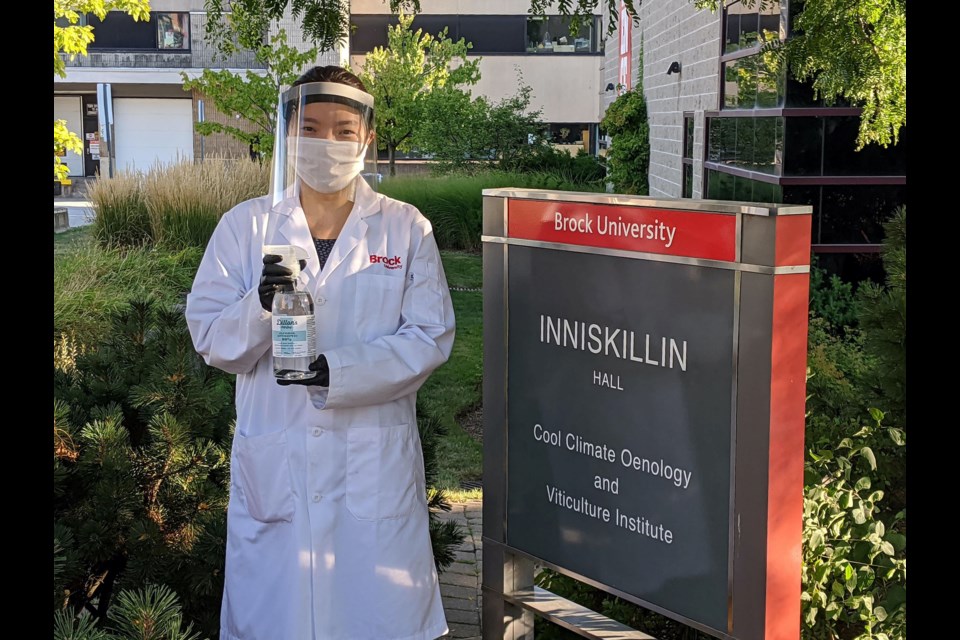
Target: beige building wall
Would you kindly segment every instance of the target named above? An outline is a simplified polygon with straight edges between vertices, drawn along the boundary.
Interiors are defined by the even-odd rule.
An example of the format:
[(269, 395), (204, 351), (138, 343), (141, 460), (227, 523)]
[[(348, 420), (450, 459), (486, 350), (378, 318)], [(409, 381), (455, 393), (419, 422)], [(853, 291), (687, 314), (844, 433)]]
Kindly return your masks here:
[[(681, 197), (682, 191), (683, 112), (694, 113), (693, 184), (693, 198), (703, 198), (703, 165), (705, 138), (705, 111), (719, 109), (719, 62), (721, 29), (720, 14), (706, 10), (698, 11), (689, 0), (654, 0), (643, 3), (640, 13), (643, 42), (643, 82), (650, 126), (651, 159), (650, 164), (650, 196)], [(675, 60), (681, 64), (681, 73), (667, 75), (667, 70)]]
[[(693, 198), (702, 198), (704, 193), (703, 166), (706, 140), (704, 111), (719, 110), (719, 93), (720, 15), (706, 10), (698, 11), (689, 0), (644, 0), (639, 10), (640, 25), (634, 24), (632, 32), (632, 85), (636, 87), (642, 75), (643, 89), (647, 105), (651, 152), (649, 175), (650, 195), (664, 197), (682, 197), (683, 114), (688, 111), (694, 115), (693, 182)], [(601, 74), (603, 89), (610, 83), (617, 84), (619, 47), (616, 31), (613, 36), (607, 38)], [(601, 118), (617, 94), (603, 90), (601, 94)], [(682, 65), (680, 74), (666, 74), (674, 60)], [(609, 14), (604, 10), (604, 25), (608, 24)]]
[[(494, 103), (517, 94), (521, 82), (531, 87), (531, 109), (542, 109), (542, 121), (547, 122), (597, 122), (599, 117), (599, 77), (601, 58), (594, 56), (481, 56), (480, 67), (481, 79), (477, 84), (469, 88), (474, 96), (484, 96)], [(351, 68), (356, 71), (362, 68), (366, 56), (356, 55), (351, 57)]]

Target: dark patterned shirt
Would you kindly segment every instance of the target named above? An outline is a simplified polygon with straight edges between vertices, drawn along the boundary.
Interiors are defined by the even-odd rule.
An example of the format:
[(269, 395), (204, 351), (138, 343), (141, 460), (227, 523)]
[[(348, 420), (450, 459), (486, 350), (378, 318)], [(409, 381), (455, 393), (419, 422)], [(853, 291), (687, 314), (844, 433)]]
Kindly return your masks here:
[(322, 239), (314, 238), (314, 242), (319, 260), (320, 269), (323, 269), (328, 258), (337, 239)]

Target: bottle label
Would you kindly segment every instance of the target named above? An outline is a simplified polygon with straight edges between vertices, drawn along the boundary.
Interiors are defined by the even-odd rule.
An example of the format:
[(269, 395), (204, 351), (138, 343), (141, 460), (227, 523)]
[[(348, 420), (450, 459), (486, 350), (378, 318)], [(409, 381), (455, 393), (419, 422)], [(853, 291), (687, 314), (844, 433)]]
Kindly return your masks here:
[(313, 315), (305, 315), (301, 316), (274, 316), (272, 333), (273, 341), (273, 357), (287, 357), (296, 358), (313, 356), (315, 349), (315, 319)]

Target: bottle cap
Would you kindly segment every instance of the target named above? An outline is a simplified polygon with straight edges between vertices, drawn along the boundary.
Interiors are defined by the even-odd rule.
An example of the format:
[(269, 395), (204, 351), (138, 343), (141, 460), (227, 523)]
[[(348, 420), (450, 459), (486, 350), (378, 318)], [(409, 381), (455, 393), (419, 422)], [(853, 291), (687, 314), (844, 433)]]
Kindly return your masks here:
[(300, 265), (299, 261), (308, 259), (308, 253), (302, 248), (295, 245), (263, 245), (263, 255), (273, 254), (281, 256), (281, 260), (280, 265), (291, 270), (295, 279), (300, 276)]

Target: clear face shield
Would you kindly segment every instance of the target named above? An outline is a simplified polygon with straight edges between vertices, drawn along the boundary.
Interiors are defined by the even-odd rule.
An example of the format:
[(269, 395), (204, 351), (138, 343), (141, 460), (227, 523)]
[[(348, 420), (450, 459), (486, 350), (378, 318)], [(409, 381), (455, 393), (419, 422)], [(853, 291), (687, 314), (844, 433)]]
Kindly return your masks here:
[[(373, 96), (349, 85), (327, 82), (314, 82), (296, 86), (282, 93), (279, 100), (270, 193), (273, 206), (290, 197), (299, 197), (301, 191), (310, 190), (323, 194), (330, 194), (354, 188), (356, 178), (367, 179), (375, 189), (377, 184), (376, 145), (374, 138)], [(353, 200), (352, 190), (348, 199)]]

